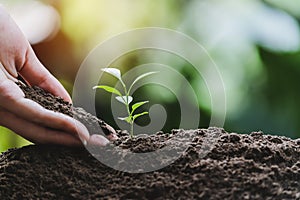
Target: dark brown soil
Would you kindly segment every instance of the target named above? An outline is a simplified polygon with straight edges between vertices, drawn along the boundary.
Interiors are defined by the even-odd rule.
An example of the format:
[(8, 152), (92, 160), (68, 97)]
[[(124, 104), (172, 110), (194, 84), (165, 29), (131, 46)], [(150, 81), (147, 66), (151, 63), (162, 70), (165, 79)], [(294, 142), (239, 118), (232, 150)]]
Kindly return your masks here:
[[(116, 132), (108, 124), (87, 112), (82, 108), (78, 107), (73, 107), (70, 103), (66, 102), (61, 98), (59, 97), (55, 97), (51, 94), (46, 92), (40, 88), (35, 86), (31, 87), (27, 87), (26, 85), (21, 82), (18, 83), (19, 87), (24, 91), (25, 97), (30, 99), (38, 103), (44, 107), (48, 109), (53, 111), (60, 112), (73, 117), (81, 122), (86, 126), (89, 131), (90, 134), (104, 134), (108, 136), (109, 135), (113, 133), (111, 132)], [(100, 125), (100, 130), (99, 128)]]
[[(186, 141), (186, 137), (191, 139), (177, 160), (166, 167), (153, 172), (143, 173), (134, 173), (122, 172), (111, 168), (101, 163), (83, 148), (71, 148), (49, 145), (36, 145), (10, 150), (0, 155), (0, 199), (300, 199), (300, 139), (294, 140), (284, 137), (265, 135), (261, 132), (254, 132), (250, 134), (244, 134), (228, 133), (219, 128), (209, 128), (194, 130), (174, 130), (167, 134), (160, 132), (150, 136), (137, 137), (131, 140), (125, 131), (117, 131), (119, 139), (107, 147), (97, 147), (98, 156), (109, 157), (104, 155), (109, 152), (115, 152), (119, 155), (119, 151), (114, 151), (114, 145), (128, 151), (122, 151), (122, 155), (114, 163), (121, 168), (126, 156), (130, 152), (140, 153), (153, 151), (164, 147), (173, 138), (177, 138), (178, 146)], [(47, 108), (61, 111), (62, 108), (69, 112), (71, 107), (60, 100), (50, 96), (53, 106)], [(144, 168), (150, 161), (145, 160), (138, 164), (137, 168)], [(215, 146), (207, 146), (207, 138), (216, 140)], [(29, 97), (42, 92), (33, 92), (28, 89)], [(34, 99), (38, 102), (43, 101), (44, 97), (39, 96)]]

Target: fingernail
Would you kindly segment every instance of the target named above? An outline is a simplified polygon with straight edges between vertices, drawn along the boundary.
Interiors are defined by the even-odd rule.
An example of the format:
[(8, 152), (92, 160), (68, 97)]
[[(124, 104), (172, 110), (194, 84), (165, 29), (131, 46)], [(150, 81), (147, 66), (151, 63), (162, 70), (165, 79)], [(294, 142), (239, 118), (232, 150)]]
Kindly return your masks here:
[(90, 135), (89, 144), (103, 146), (105, 146), (110, 143), (109, 140), (104, 137), (105, 136), (95, 134), (91, 136)]
[(87, 142), (88, 141), (84, 140), (82, 141), (84, 146), (87, 146)]

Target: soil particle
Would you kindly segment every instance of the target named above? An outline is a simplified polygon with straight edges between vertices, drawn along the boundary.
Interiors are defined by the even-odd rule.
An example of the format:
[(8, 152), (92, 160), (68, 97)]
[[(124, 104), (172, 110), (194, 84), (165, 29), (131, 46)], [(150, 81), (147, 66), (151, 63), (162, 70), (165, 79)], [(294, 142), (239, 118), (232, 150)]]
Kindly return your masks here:
[[(176, 161), (164, 168), (152, 172), (142, 173), (129, 173), (115, 170), (101, 163), (84, 148), (72, 148), (50, 145), (32, 145), (17, 149), (12, 149), (0, 155), (0, 193), (1, 199), (271, 199), (300, 199), (300, 147), (299, 140), (293, 140), (285, 137), (265, 135), (261, 132), (255, 132), (248, 134), (227, 133), (223, 128), (209, 128), (208, 129), (186, 130), (173, 130), (169, 133), (158, 132), (152, 135), (144, 135), (131, 139), (126, 131), (117, 131), (119, 139), (107, 147), (102, 147), (103, 152), (108, 151), (112, 146), (116, 146), (123, 150), (123, 156), (126, 156), (126, 152), (142, 153), (155, 151), (169, 145), (173, 138), (177, 145), (183, 144), (187, 146)], [(49, 96), (47, 101), (52, 103), (46, 103), (49, 109), (69, 112), (71, 107), (61, 100)], [(36, 101), (40, 103), (45, 101), (39, 91)], [(146, 160), (144, 163), (132, 163), (140, 167), (150, 164)], [(120, 165), (122, 157), (115, 164)], [(206, 141), (215, 142), (213, 144)]]

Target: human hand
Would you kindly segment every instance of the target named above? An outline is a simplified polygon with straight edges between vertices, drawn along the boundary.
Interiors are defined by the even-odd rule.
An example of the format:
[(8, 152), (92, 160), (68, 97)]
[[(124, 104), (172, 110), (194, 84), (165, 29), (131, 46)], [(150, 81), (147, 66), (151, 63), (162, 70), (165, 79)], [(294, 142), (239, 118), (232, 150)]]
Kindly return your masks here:
[(109, 142), (105, 137), (100, 136), (95, 139), (90, 137), (86, 127), (76, 120), (66, 115), (48, 110), (35, 102), (25, 98), (24, 94), (14, 81), (19, 75), (30, 85), (36, 85), (57, 96), (60, 96), (71, 103), (71, 98), (56, 78), (50, 74), (48, 70), (42, 65), (34, 53), (29, 43), (16, 24), (3, 7), (0, 7), (0, 61), (2, 65), (0, 72), (0, 124), (12, 130), (23, 137), (33, 142), (40, 143), (52, 143), (66, 145), (78, 145), (88, 142), (95, 143), (99, 145), (105, 145)]

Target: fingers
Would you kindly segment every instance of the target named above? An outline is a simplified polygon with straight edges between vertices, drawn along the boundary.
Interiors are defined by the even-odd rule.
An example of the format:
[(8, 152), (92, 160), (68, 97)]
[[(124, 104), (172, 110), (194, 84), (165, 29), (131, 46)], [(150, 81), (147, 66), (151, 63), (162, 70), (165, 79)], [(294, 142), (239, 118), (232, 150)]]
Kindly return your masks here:
[(81, 140), (73, 135), (59, 130), (50, 129), (46, 127), (40, 125), (23, 119), (5, 110), (0, 108), (0, 116), (4, 116), (0, 118), (0, 125), (5, 126), (26, 139), (32, 142), (43, 144), (57, 144), (69, 146), (93, 145), (98, 146), (105, 146), (110, 143), (108, 139), (101, 135), (92, 135), (88, 140), (88, 142)]
[(73, 133), (76, 138), (77, 134), (82, 140), (87, 141), (89, 140), (89, 135), (88, 131), (85, 126), (73, 118), (58, 112), (51, 111), (44, 108), (37, 103), (31, 100), (24, 98), (24, 94), (18, 86), (13, 82), (9, 80), (5, 80), (0, 83), (0, 107), (1, 107), (19, 117), (23, 119), (26, 119), (31, 121), (42, 126), (48, 127), (50, 128), (59, 130), (70, 133)]
[(71, 103), (71, 99), (69, 95), (59, 81), (43, 66), (36, 56), (31, 47), (28, 47), (28, 51), (27, 51), (24, 65), (18, 69), (19, 74), (31, 85), (36, 85), (53, 94), (61, 97), (65, 100)]
[(70, 134), (57, 130), (53, 130), (28, 121), (18, 117), (15, 115), (9, 112), (2, 109), (0, 109), (0, 125), (2, 125), (10, 129), (30, 141), (40, 143), (45, 143), (43, 144), (50, 143), (71, 146), (75, 146), (82, 145), (82, 142), (77, 138)]
[[(0, 124), (12, 130), (27, 139), (33, 142), (44, 143), (52, 143), (66, 145), (77, 145), (81, 144), (79, 137), (85, 146), (87, 144), (103, 146), (108, 145), (109, 140), (100, 135), (94, 135), (90, 137), (88, 131), (85, 126), (75, 119), (64, 114), (47, 110), (37, 103), (31, 100), (24, 98), (24, 94), (18, 86), (12, 81), (6, 78), (1, 69), (0, 72)], [(112, 137), (111, 140), (116, 139)]]
[(72, 135), (61, 131), (47, 128), (20, 118), (13, 114), (0, 108), (0, 116), (6, 116), (0, 118), (0, 125), (4, 126), (10, 129), (21, 136), (30, 141), (35, 143), (46, 144), (56, 144), (70, 146), (92, 145), (99, 146), (106, 146), (110, 141), (103, 136), (99, 135), (92, 135), (89, 139), (87, 143)]

